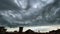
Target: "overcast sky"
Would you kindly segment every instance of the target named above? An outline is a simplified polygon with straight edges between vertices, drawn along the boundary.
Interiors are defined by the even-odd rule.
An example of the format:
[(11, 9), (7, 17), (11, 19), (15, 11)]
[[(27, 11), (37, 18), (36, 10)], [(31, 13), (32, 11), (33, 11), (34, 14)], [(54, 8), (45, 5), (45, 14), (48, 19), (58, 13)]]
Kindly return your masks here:
[(60, 23), (60, 0), (0, 0), (0, 26), (14, 27), (25, 26), (43, 26), (46, 25), (44, 26), (55, 25), (59, 25)]

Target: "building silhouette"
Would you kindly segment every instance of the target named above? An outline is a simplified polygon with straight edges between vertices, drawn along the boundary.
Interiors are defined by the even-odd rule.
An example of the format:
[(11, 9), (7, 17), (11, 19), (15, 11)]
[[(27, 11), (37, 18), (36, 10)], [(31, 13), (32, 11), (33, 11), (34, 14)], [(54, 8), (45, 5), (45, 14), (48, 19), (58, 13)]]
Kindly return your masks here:
[(45, 33), (37, 32), (32, 31), (34, 30), (28, 29), (27, 31), (23, 32), (23, 27), (19, 27), (19, 32), (17, 31), (12, 32), (8, 32), (5, 30), (8, 30), (3, 27), (0, 27), (0, 34), (60, 34), (60, 29), (56, 30), (53, 30)]
[(19, 27), (19, 32), (23, 32), (23, 27)]

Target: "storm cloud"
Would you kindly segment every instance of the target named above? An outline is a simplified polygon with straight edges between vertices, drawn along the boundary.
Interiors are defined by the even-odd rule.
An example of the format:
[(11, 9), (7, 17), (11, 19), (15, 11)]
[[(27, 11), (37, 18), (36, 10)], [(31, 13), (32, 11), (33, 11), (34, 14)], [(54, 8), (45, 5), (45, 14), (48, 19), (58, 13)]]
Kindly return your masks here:
[(0, 0), (0, 10), (4, 10), (15, 9), (19, 9), (19, 8), (15, 2), (13, 1), (15, 0)]
[(60, 15), (59, 17), (60, 13), (60, 0), (0, 0), (0, 25), (3, 26), (7, 26), (11, 27), (14, 26), (12, 27), (23, 26), (37, 26), (44, 25), (48, 25), (51, 24), (49, 25), (55, 24), (53, 25), (58, 24), (60, 24)]

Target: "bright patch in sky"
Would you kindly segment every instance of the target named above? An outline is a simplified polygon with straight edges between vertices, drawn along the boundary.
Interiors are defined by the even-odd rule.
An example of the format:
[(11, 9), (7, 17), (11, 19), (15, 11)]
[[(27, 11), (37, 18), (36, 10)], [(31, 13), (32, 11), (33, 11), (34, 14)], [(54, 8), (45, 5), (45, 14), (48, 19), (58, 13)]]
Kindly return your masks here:
[[(48, 32), (54, 30), (60, 29), (60, 25), (53, 25), (49, 26), (40, 26), (30, 27), (32, 26), (28, 27), (24, 27), (23, 32), (24, 32), (29, 29), (33, 30), (33, 31), (37, 32), (41, 31), (39, 32)], [(17, 27), (15, 28), (7, 28), (7, 31), (9, 32), (13, 31), (11, 32), (15, 31), (19, 31), (19, 28)]]

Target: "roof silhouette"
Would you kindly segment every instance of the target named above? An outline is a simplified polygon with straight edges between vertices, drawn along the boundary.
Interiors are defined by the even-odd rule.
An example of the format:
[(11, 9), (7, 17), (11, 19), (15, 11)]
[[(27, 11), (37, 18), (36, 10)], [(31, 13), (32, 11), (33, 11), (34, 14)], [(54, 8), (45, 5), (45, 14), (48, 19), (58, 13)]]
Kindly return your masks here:
[(29, 29), (26, 31), (24, 32), (35, 32), (33, 31), (30, 29)]

